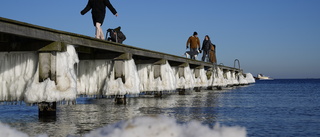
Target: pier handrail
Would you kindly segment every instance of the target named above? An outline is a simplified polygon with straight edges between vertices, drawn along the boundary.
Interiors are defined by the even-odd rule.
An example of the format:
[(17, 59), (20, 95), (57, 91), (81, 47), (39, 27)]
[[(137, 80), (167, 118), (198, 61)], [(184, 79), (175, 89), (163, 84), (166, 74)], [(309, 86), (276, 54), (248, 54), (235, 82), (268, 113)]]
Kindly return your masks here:
[(234, 62), (234, 68), (236, 68), (236, 62), (238, 62), (238, 66), (240, 70), (241, 69), (240, 65), (240, 61), (237, 59), (235, 59)]

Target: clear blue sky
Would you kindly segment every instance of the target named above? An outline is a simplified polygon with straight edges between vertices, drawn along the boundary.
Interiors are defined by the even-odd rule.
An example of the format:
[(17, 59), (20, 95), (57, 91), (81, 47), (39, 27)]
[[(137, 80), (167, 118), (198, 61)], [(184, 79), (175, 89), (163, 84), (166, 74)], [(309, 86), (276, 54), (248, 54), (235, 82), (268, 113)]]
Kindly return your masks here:
[[(201, 43), (205, 35), (209, 35), (214, 43), (217, 47), (217, 55), (218, 63), (222, 63), (227, 66), (234, 66), (234, 59), (240, 59), (241, 67), (245, 72), (249, 72), (255, 75), (261, 73), (276, 78), (320, 78), (320, 0), (196, 0), (111, 0), (111, 2), (118, 12), (119, 16), (115, 17), (108, 9), (105, 21), (102, 27), (104, 30), (120, 26), (128, 39), (123, 44), (181, 56), (186, 51), (185, 47), (187, 39), (194, 31), (198, 32)], [(91, 18), (91, 11), (83, 16), (79, 13), (87, 5), (87, 0), (6, 0), (1, 2), (0, 14), (3, 17), (51, 28), (94, 37), (94, 29)]]

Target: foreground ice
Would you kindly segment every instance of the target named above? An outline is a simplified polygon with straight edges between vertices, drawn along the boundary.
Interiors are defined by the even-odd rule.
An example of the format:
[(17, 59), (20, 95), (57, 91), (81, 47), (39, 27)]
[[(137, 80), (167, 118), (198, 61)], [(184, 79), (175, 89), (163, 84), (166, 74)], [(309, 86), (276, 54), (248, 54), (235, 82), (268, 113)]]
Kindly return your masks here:
[(246, 137), (246, 129), (241, 127), (227, 127), (216, 124), (214, 128), (212, 129), (204, 125), (197, 121), (192, 121), (188, 123), (184, 124), (178, 124), (174, 119), (162, 116), (156, 116), (152, 117), (138, 117), (125, 121), (120, 122), (112, 125), (107, 126), (91, 132), (84, 137), (93, 137), (91, 136), (100, 137), (129, 137), (127, 136), (134, 137), (200, 137), (198, 136), (205, 137)]
[(4, 137), (27, 137), (29, 136), (25, 133), (23, 133), (6, 125), (5, 125), (0, 122), (0, 135)]
[[(188, 123), (182, 124), (178, 124), (176, 120), (172, 118), (170, 118), (163, 116), (147, 116), (143, 117), (138, 117), (103, 127), (93, 131), (83, 136), (88, 137), (200, 137), (198, 136), (205, 137), (246, 137), (246, 129), (243, 127), (237, 127), (239, 126), (231, 127), (221, 126), (220, 124), (216, 124), (213, 129), (208, 127), (209, 126), (203, 125), (197, 121), (192, 121)], [(28, 137), (28, 135), (0, 123), (0, 131), (1, 135), (4, 135), (10, 137)], [(44, 134), (37, 137), (44, 137), (48, 136)]]

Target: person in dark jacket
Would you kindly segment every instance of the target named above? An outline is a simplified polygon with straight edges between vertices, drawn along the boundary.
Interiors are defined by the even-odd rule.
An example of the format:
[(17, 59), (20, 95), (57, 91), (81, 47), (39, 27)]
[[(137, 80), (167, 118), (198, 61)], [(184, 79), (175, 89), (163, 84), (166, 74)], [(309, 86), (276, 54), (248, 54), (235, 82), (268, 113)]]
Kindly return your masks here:
[(209, 52), (211, 47), (210, 48), (211, 44), (211, 41), (209, 36), (207, 35), (206, 35), (204, 40), (203, 41), (202, 48), (201, 49), (203, 52), (202, 61), (205, 61), (207, 56), (209, 56)]
[(106, 6), (117, 18), (118, 14), (117, 11), (115, 9), (112, 5), (109, 0), (88, 0), (88, 2), (85, 8), (81, 11), (81, 15), (87, 14), (86, 13), (90, 10), (91, 10), (92, 16), (93, 24), (96, 28), (96, 35), (95, 37), (99, 39), (105, 39), (104, 36), (103, 31), (101, 27), (104, 21), (105, 16), (106, 12)]

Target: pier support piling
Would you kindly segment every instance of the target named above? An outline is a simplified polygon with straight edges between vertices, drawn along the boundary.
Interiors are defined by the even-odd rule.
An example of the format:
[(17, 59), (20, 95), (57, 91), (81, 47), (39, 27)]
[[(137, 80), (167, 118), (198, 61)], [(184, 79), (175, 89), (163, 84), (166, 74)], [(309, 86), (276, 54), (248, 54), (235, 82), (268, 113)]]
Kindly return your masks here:
[(179, 93), (179, 95), (186, 95), (186, 91), (187, 90), (183, 89), (179, 88), (181, 89), (177, 89)]
[(116, 79), (121, 78), (123, 83), (125, 83), (125, 69), (124, 60), (115, 60), (114, 63), (115, 76), (114, 74), (115, 78)]
[(126, 104), (127, 103), (126, 99), (126, 95), (116, 95), (115, 98), (115, 104)]
[(43, 82), (44, 81), (48, 78), (52, 81), (56, 81), (56, 57), (57, 53), (55, 52), (40, 52), (39, 55), (39, 82)]
[(45, 121), (55, 121), (56, 117), (56, 102), (40, 102), (42, 103), (38, 103), (38, 116), (40, 120)]
[(189, 64), (188, 63), (184, 63), (180, 65), (179, 66), (179, 71), (178, 69), (179, 78), (184, 77), (185, 77), (185, 68), (189, 66)]
[(48, 78), (51, 80), (56, 82), (56, 74), (57, 52), (67, 51), (66, 50), (66, 44), (61, 42), (53, 42), (38, 50), (39, 54), (39, 82), (41, 82)]
[(200, 87), (196, 87), (194, 88), (195, 92), (200, 92), (201, 90), (201, 88)]
[(154, 63), (153, 62), (154, 74), (154, 79), (156, 79), (160, 77), (161, 81), (162, 80), (161, 73), (161, 66), (165, 64), (166, 64), (167, 60), (162, 59), (158, 61)]
[(204, 68), (204, 66), (199, 66), (195, 68), (195, 78), (199, 78), (200, 76), (200, 70)]
[(155, 91), (154, 93), (154, 97), (159, 98), (161, 98), (163, 93), (161, 92), (163, 91)]
[[(39, 52), (39, 82), (42, 82), (49, 78), (50, 80), (55, 82), (56, 83), (57, 60), (57, 52), (67, 51), (66, 50), (66, 44), (61, 42), (53, 42), (49, 44), (38, 50)], [(56, 116), (56, 102), (41, 102), (38, 104), (39, 118), (42, 119), (46, 119), (55, 118)]]
[(132, 54), (128, 53), (123, 53), (125, 54), (122, 54), (114, 59), (114, 67), (115, 73), (114, 71), (115, 75), (114, 74), (115, 78), (115, 79), (120, 78), (121, 78), (123, 83), (125, 83), (125, 60), (131, 60), (132, 58)]
[(213, 90), (213, 87), (212, 86), (208, 86), (207, 89), (208, 90)]

